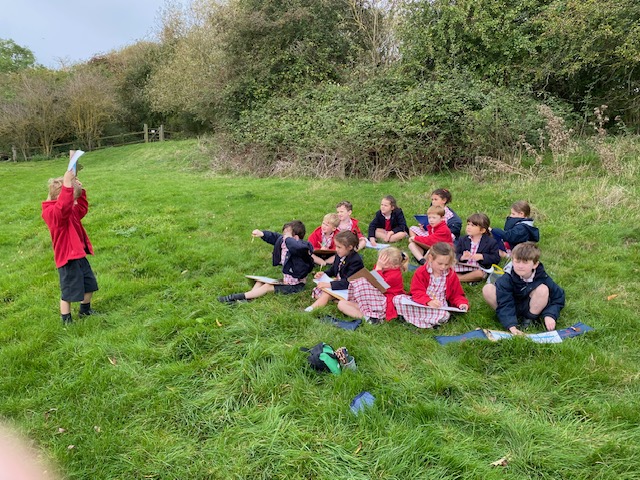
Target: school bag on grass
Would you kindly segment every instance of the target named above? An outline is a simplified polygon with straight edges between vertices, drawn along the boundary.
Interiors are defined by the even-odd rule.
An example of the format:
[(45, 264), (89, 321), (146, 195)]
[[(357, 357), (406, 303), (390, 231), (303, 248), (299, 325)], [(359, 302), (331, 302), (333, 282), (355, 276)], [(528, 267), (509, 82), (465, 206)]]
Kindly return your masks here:
[(342, 347), (335, 351), (331, 346), (322, 341), (310, 349), (306, 348), (300, 348), (300, 350), (309, 353), (307, 360), (310, 365), (317, 371), (322, 372), (331, 372), (332, 374), (339, 375), (342, 368), (356, 369), (355, 360), (348, 352), (346, 348)]

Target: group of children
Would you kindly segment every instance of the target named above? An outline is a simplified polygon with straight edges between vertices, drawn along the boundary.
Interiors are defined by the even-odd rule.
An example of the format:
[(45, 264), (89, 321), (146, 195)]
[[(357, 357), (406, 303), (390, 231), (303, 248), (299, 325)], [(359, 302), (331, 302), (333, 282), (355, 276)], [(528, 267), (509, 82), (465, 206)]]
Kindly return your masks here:
[[(313, 303), (304, 310), (311, 311), (337, 299), (327, 291), (347, 290), (347, 299), (338, 299), (337, 308), (348, 317), (361, 318), (373, 324), (398, 318), (422, 328), (434, 327), (448, 321), (451, 309), (467, 312), (470, 306), (460, 282), (476, 283), (483, 281), (503, 257), (510, 257), (510, 268), (493, 283), (487, 282), (482, 289), (485, 300), (496, 312), (500, 323), (511, 332), (518, 334), (539, 318), (547, 330), (554, 330), (565, 299), (563, 290), (549, 277), (540, 261), (539, 232), (533, 224), (528, 203), (521, 200), (513, 204), (504, 229), (491, 228), (489, 218), (484, 213), (474, 213), (467, 218), (465, 235), (461, 236), (462, 219), (449, 207), (452, 195), (445, 188), (433, 191), (425, 222), (410, 228), (394, 197), (386, 196), (381, 200), (380, 208), (367, 228), (368, 237), (364, 236), (356, 219), (352, 217), (352, 204), (344, 200), (336, 205), (336, 212), (325, 215), (321, 224), (305, 241), (306, 227), (299, 219), (285, 224), (281, 233), (255, 229), (251, 234), (273, 245), (272, 265), (282, 267), (283, 278), (275, 284), (257, 280), (249, 291), (217, 297), (223, 303), (251, 300), (270, 293), (293, 294), (304, 290), (309, 275), (316, 265), (328, 268), (315, 274), (317, 285), (312, 291)], [(80, 302), (79, 316), (92, 315), (91, 299), (98, 286), (87, 257), (94, 250), (81, 221), (89, 209), (86, 193), (73, 170), (68, 170), (63, 177), (49, 180), (49, 196), (42, 204), (42, 214), (51, 234), (55, 263), (59, 273), (61, 294), (60, 311), (63, 324), (72, 323), (71, 302)], [(366, 267), (359, 251), (366, 246), (380, 249), (374, 269), (389, 287), (378, 289), (366, 277), (352, 278)], [(407, 294), (404, 288), (403, 274), (409, 267), (409, 256), (395, 246), (378, 245), (398, 242), (408, 237), (410, 251), (418, 262)], [(328, 281), (321, 280), (326, 274)]]
[[(269, 292), (292, 293), (302, 290), (315, 265), (328, 268), (313, 275), (317, 283), (312, 292), (313, 303), (304, 310), (309, 312), (335, 301), (339, 310), (349, 317), (363, 318), (371, 324), (398, 318), (421, 328), (433, 327), (448, 321), (451, 310), (467, 311), (470, 306), (460, 282), (474, 284), (485, 281), (503, 257), (510, 257), (509, 268), (493, 283), (488, 281), (483, 288), (483, 297), (496, 312), (500, 323), (512, 333), (519, 334), (535, 320), (541, 320), (547, 330), (553, 330), (564, 303), (564, 292), (546, 273), (540, 261), (539, 233), (531, 217), (530, 207), (526, 201), (514, 202), (503, 229), (491, 228), (488, 216), (483, 213), (474, 213), (467, 218), (465, 235), (461, 236), (462, 220), (449, 206), (451, 195), (445, 188), (433, 191), (425, 223), (408, 228), (406, 220), (394, 197), (386, 195), (381, 201), (379, 210), (370, 224), (365, 238), (352, 214), (352, 203), (343, 200), (336, 207), (336, 212), (325, 215), (322, 224), (305, 240), (304, 225), (298, 221), (284, 224), (282, 236), (274, 232), (254, 230), (253, 234), (274, 245), (273, 265), (283, 264), (284, 279), (280, 285), (264, 284), (258, 280), (251, 291), (218, 297), (219, 302), (228, 303), (252, 299)], [(388, 285), (384, 293), (365, 278), (351, 278), (366, 266), (358, 251), (366, 246), (380, 249), (374, 269)], [(383, 245), (397, 242), (408, 237), (410, 251), (418, 263), (407, 294), (404, 289), (403, 274), (409, 267), (409, 256), (396, 247)], [(345, 290), (349, 293), (346, 299), (337, 299), (330, 292)], [(291, 263), (299, 263), (298, 277), (292, 276)], [(320, 281), (326, 274), (331, 281)], [(298, 226), (291, 231), (292, 223)]]

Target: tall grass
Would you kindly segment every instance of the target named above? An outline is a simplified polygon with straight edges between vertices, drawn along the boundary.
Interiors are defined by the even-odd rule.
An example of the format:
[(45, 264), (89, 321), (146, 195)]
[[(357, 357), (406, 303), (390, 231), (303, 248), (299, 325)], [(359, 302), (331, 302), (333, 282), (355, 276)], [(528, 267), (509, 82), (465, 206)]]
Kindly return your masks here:
[[(40, 201), (46, 197), (46, 180), (63, 172), (67, 161), (0, 165), (2, 220), (0, 235), (0, 361), (5, 370), (0, 383), (0, 415), (35, 441), (69, 478), (192, 478), (343, 478), (348, 479), (475, 478), (637, 478), (640, 474), (640, 403), (637, 306), (640, 299), (638, 269), (640, 226), (638, 179), (629, 175), (610, 175), (598, 165), (569, 157), (581, 170), (568, 168), (559, 181), (549, 175), (476, 177), (466, 172), (427, 177), (401, 183), (213, 176), (193, 165), (204, 164), (193, 141), (115, 148), (86, 155), (81, 178), (88, 192), (90, 211), (84, 222), (97, 252), (92, 262), (101, 286), (92, 305), (101, 313), (63, 329), (57, 309), (58, 287), (48, 231), (40, 217)], [(499, 343), (477, 342), (441, 346), (432, 339), (435, 333), (396, 323), (344, 332), (318, 320), (325, 313), (337, 314), (334, 306), (310, 315), (301, 310), (310, 303), (309, 289), (300, 295), (267, 297), (231, 307), (217, 303), (215, 296), (249, 288), (244, 273), (275, 275), (269, 244), (249, 240), (252, 228), (279, 230), (284, 222), (300, 217), (311, 231), (340, 199), (354, 202), (354, 216), (367, 225), (383, 195), (393, 194), (407, 214), (424, 212), (430, 191), (443, 186), (453, 191), (453, 207), (462, 217), (483, 210), (500, 226), (514, 199), (529, 199), (537, 215), (545, 267), (568, 294), (558, 327), (584, 321), (596, 330), (558, 345), (537, 345), (522, 339)], [(350, 349), (359, 369), (337, 377), (312, 373), (299, 349), (323, 341)], [(458, 334), (478, 327), (498, 328), (493, 312), (481, 301), (480, 287), (464, 286), (471, 303), (471, 313), (453, 319), (436, 333)], [(363, 389), (377, 397), (373, 408), (355, 417), (349, 410), (349, 401)], [(372, 267), (376, 253), (365, 251), (365, 263)], [(491, 462), (507, 456), (507, 467), (493, 467)], [(627, 167), (637, 169), (637, 158), (626, 158)]]

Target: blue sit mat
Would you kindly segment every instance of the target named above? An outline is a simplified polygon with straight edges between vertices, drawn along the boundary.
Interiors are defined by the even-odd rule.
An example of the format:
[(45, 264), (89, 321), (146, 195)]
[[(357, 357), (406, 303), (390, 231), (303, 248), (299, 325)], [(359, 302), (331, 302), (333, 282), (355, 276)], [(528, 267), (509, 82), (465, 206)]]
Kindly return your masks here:
[[(569, 338), (584, 334), (586, 332), (593, 330), (593, 328), (581, 322), (579, 322), (565, 329), (533, 334), (525, 334), (526, 337), (537, 343), (561, 343), (565, 338)], [(435, 340), (442, 345), (454, 342), (463, 342), (475, 339), (480, 339), (496, 341), (513, 337), (509, 332), (490, 330), (477, 329), (460, 335), (448, 336), (444, 335), (434, 336)]]
[(355, 330), (362, 323), (362, 319), (357, 319), (353, 321), (344, 321), (330, 315), (326, 315), (320, 319), (320, 320), (326, 323), (330, 323), (335, 326), (347, 330)]

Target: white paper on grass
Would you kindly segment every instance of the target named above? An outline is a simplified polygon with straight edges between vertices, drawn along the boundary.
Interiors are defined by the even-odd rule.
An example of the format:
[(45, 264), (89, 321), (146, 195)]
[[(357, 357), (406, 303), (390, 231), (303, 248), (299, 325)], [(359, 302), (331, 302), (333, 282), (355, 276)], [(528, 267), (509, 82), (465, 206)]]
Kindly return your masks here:
[[(557, 331), (553, 331), (533, 334), (525, 334), (525, 336), (531, 340), (536, 343), (562, 343), (562, 339), (559, 335)], [(505, 339), (509, 339), (514, 337), (514, 335), (508, 332), (491, 330), (487, 330), (490, 339), (496, 341)]]
[(466, 313), (466, 311), (458, 308), (453, 307), (445, 306), (438, 308), (430, 307), (416, 302), (405, 296), (400, 297), (400, 303), (428, 309), (446, 310), (447, 311), (462, 313)]
[(76, 170), (76, 167), (78, 159), (82, 156), (85, 152), (81, 150), (76, 150), (69, 162), (67, 171), (69, 171), (73, 170), (75, 174)]
[(377, 245), (375, 246), (372, 245), (368, 239), (366, 242), (366, 247), (369, 248), (380, 250), (384, 249), (390, 246), (389, 244), (385, 244), (377, 242)]

